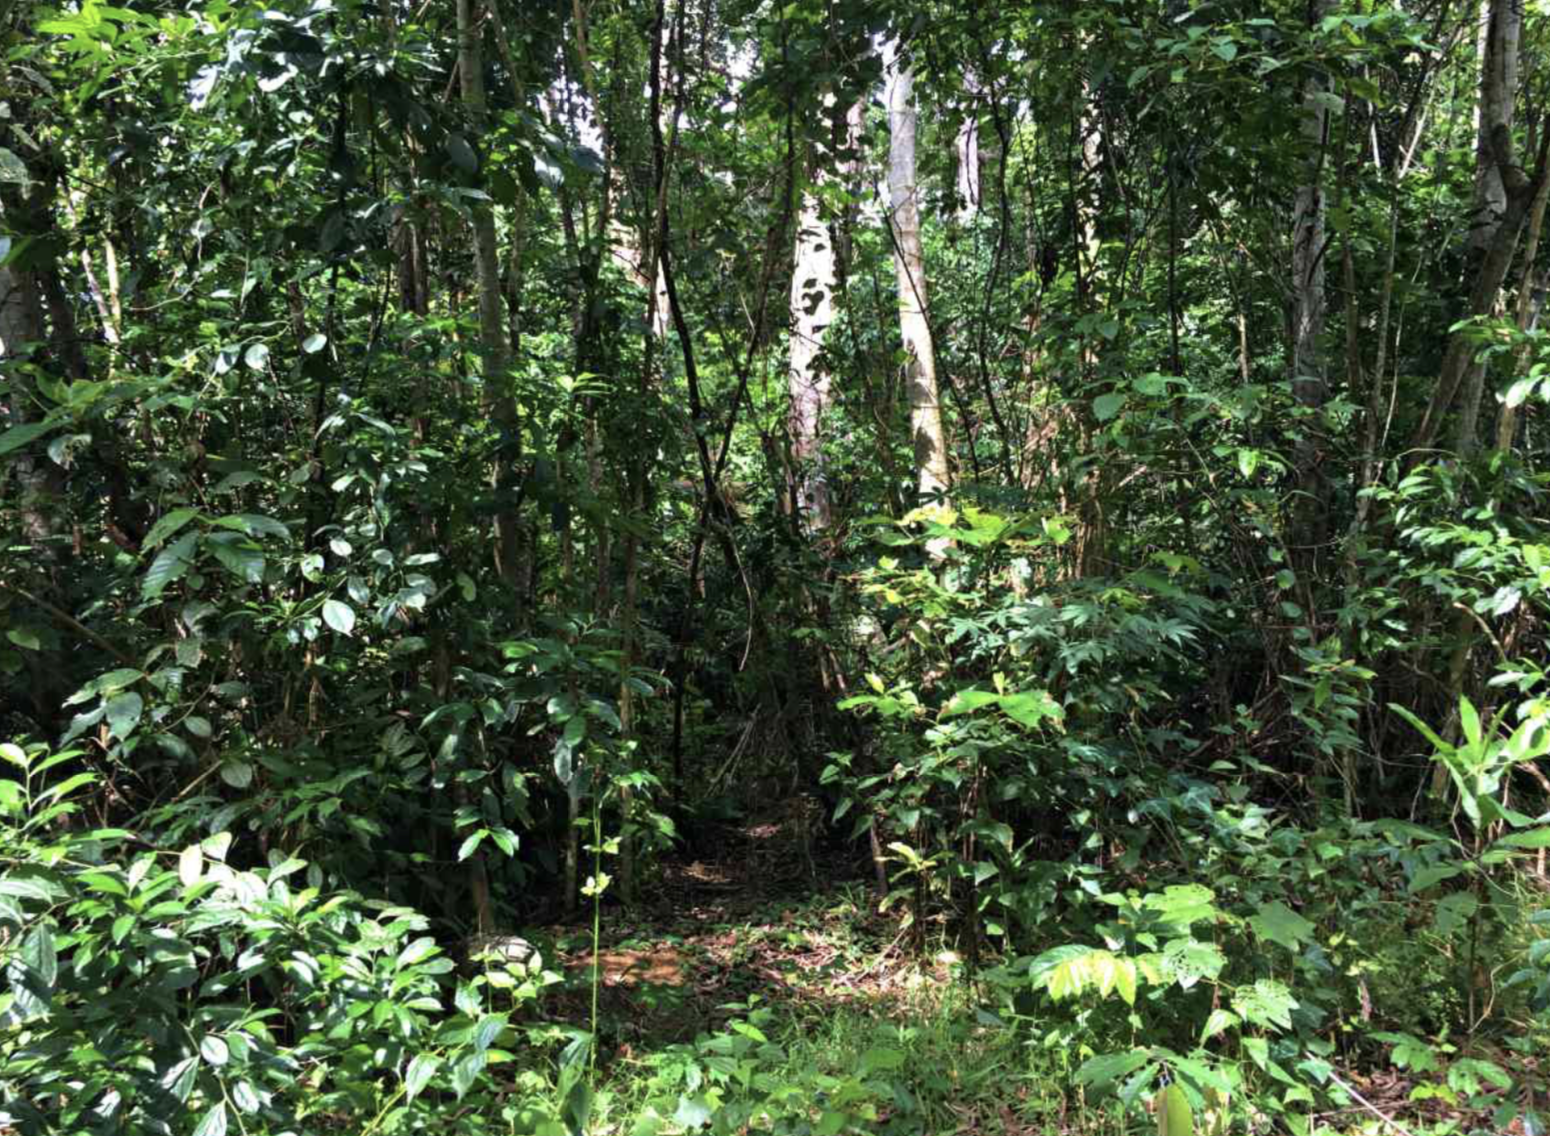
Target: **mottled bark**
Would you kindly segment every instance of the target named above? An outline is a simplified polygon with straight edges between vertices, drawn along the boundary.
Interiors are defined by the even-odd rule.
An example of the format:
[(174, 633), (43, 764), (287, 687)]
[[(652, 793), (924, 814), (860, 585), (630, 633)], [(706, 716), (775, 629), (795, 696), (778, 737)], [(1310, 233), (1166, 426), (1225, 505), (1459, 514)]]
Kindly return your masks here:
[(804, 525), (813, 532), (828, 527), (831, 517), (823, 442), (823, 423), (831, 398), (831, 379), (822, 359), (823, 337), (833, 318), (836, 266), (833, 242), (821, 216), (818, 197), (812, 188), (803, 192), (795, 245), (790, 301), (792, 323), (788, 363), (789, 427), (795, 470), (796, 506)]
[(913, 96), (914, 76), (912, 66), (893, 50), (888, 52), (888, 110), (890, 137), (888, 172), (889, 224), (894, 248), (901, 332), (906, 358), (906, 378), (919, 493), (924, 499), (945, 498), (951, 483), (940, 400), (935, 351), (930, 325), (927, 285), (921, 236), (916, 169), (916, 139), (917, 117)]

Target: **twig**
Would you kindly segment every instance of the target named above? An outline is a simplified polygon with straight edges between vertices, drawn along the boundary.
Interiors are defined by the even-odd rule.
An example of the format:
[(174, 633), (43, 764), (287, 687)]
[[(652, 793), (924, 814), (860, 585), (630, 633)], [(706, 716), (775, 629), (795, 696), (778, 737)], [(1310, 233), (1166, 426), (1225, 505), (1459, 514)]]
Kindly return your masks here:
[(44, 611), (56, 620), (90, 642), (99, 647), (127, 666), (136, 667), (134, 661), (101, 635), (87, 627), (63, 610), (45, 600), (14, 584), (0, 581), (0, 589), (11, 591)]
[(1332, 1082), (1346, 1092), (1362, 1106), (1403, 1136), (1414, 1136), (1411, 1132), (1366, 1099), (1352, 1087), (1331, 1071), (1329, 1078)]

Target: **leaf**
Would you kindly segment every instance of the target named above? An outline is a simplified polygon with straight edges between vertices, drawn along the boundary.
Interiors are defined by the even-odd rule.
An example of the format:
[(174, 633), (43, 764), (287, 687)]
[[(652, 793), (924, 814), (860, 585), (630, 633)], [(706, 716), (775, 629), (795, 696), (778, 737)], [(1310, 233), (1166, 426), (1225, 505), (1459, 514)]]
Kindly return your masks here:
[[(956, 692), (941, 712), (940, 717), (944, 719), (960, 714), (971, 712), (982, 707), (999, 702), (1002, 696), (992, 692), (972, 688)], [(877, 685), (878, 693), (882, 692), (880, 681)]]
[(198, 843), (187, 847), (180, 853), (178, 861), (178, 876), (181, 883), (186, 887), (193, 887), (199, 882), (203, 871), (203, 855), (202, 850)]
[(1234, 995), (1233, 1006), (1245, 1021), (1265, 1027), (1291, 1028), (1290, 1011), (1300, 1006), (1284, 984), (1274, 980), (1260, 979), (1251, 987), (1240, 988)]
[(226, 569), (244, 583), (256, 584), (262, 583), (265, 567), (264, 555), (255, 547), (229, 538), (229, 534), (222, 534), (229, 539), (211, 539), (206, 541), (207, 546)]
[(52, 423), (44, 422), (24, 423), (13, 427), (0, 434), (0, 456), (23, 446), (54, 428)]
[(116, 695), (106, 701), (105, 708), (105, 716), (110, 728), (110, 736), (123, 740), (129, 736), (140, 722), (143, 712), (144, 704), (141, 696), (133, 692), (125, 692)]
[(712, 1116), (712, 1110), (701, 1096), (681, 1095), (672, 1121), (690, 1132), (707, 1126)]
[(250, 1114), (258, 1111), (261, 1106), (260, 1100), (252, 1085), (246, 1081), (238, 1081), (231, 1087), (231, 1098), (233, 1103), (239, 1111)]
[(145, 537), (143, 546), (148, 550), (157, 548), (199, 514), (198, 510), (191, 507), (182, 507), (170, 511), (157, 520)]
[(220, 769), (220, 777), (227, 784), (236, 789), (246, 789), (253, 783), (255, 769), (251, 763), (234, 759), (229, 759), (222, 762)]
[(1159, 1136), (1194, 1136), (1193, 1111), (1183, 1088), (1176, 1082), (1167, 1086), (1158, 1093), (1155, 1099)]
[(1027, 691), (1002, 696), (1001, 708), (1012, 719), (1027, 728), (1035, 728), (1047, 720), (1059, 720), (1062, 716), (1062, 711), (1051, 695), (1043, 691)]
[(1086, 1061), (1076, 1070), (1075, 1078), (1078, 1083), (1101, 1089), (1132, 1073), (1150, 1061), (1152, 1056), (1150, 1049), (1133, 1049), (1123, 1053), (1098, 1055)]
[(1093, 402), (1094, 415), (1099, 422), (1106, 422), (1116, 417), (1123, 409), (1128, 398), (1124, 393), (1113, 392), (1096, 397)]
[(323, 350), (328, 342), (328, 337), (321, 333), (314, 333), (306, 337), (301, 346), (304, 353), (315, 354)]
[(193, 1136), (225, 1136), (227, 1129), (227, 1118), (225, 1101), (220, 1101), (209, 1110), (194, 1131)]
[(198, 533), (186, 533), (171, 545), (161, 551), (153, 561), (142, 579), (142, 595), (146, 600), (157, 599), (168, 584), (184, 576), (190, 568), (199, 537)]
[(340, 600), (330, 599), (323, 604), (322, 615), (324, 622), (338, 633), (348, 636), (352, 633), (356, 620), (354, 609), (348, 604)]
[(405, 1091), (407, 1099), (411, 1101), (428, 1085), (440, 1066), (440, 1060), (434, 1055), (427, 1053), (420, 1053), (410, 1062), (405, 1077)]
[(249, 369), (256, 371), (262, 371), (266, 369), (269, 363), (270, 351), (269, 347), (263, 343), (254, 343), (248, 347), (244, 355), (244, 362)]
[(1260, 939), (1279, 944), (1295, 952), (1301, 944), (1312, 939), (1316, 926), (1277, 900), (1259, 907), (1256, 914), (1247, 921)]
[(7, 183), (25, 186), (31, 182), (25, 163), (9, 148), (0, 147), (0, 183)]
[(21, 627), (8, 630), (6, 634), (7, 639), (14, 645), (22, 649), (36, 651), (42, 648), (41, 641), (37, 633), (30, 629)]
[(212, 1066), (217, 1068), (226, 1064), (230, 1058), (230, 1049), (226, 1041), (217, 1035), (208, 1034), (200, 1041), (200, 1052), (205, 1061)]
[(477, 1051), (464, 1057), (453, 1065), (451, 1074), (452, 1084), (456, 1097), (460, 1100), (472, 1086), (486, 1066), (487, 1056), (485, 1052)]
[(1525, 832), (1513, 833), (1497, 841), (1494, 847), (1507, 847), (1523, 849), (1539, 849), (1550, 848), (1550, 826)]

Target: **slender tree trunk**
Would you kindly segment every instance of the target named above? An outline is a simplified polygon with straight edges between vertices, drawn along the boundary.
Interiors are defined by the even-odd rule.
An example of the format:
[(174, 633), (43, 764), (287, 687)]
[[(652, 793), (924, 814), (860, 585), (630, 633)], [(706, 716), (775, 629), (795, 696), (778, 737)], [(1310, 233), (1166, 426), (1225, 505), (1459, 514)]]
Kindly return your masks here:
[(901, 335), (906, 356), (907, 387), (919, 493), (923, 499), (947, 497), (951, 481), (940, 401), (935, 351), (929, 320), (928, 293), (921, 236), (916, 171), (916, 137), (917, 117), (913, 95), (913, 66), (899, 58), (896, 44), (887, 53), (890, 143), (888, 169), (889, 221), (894, 247)]
[[(1306, 151), (1306, 178), (1295, 194), (1292, 222), (1292, 333), (1291, 378), (1294, 400), (1305, 413), (1293, 457), (1296, 493), (1290, 541), (1303, 586), (1307, 586), (1315, 568), (1318, 549), (1325, 537), (1328, 505), (1327, 484), (1322, 471), (1324, 451), (1322, 413), (1328, 392), (1323, 340), (1326, 317), (1325, 263), (1326, 259), (1324, 179), (1329, 138), (1326, 80), (1322, 74), (1313, 74), (1304, 83), (1302, 135)], [(1309, 6), (1309, 23), (1316, 27), (1328, 10), (1330, 0), (1312, 0)]]
[[(511, 389), (511, 351), (502, 311), (503, 304), (495, 216), (489, 203), (476, 200), (470, 202), (474, 246), (484, 401), (501, 435), (492, 479), (499, 502), (495, 524), (497, 567), (507, 586), (513, 586), (521, 579), (519, 525), (515, 514), (516, 466), (520, 453), (520, 426)], [(479, 23), (476, 10), (477, 0), (457, 0), (456, 12), (459, 37), (459, 75), (465, 114), (476, 139), (483, 136), (487, 117)], [(477, 850), (468, 861), (470, 895), (475, 900), (478, 933), (491, 934), (494, 930), (483, 852)]]
[[(499, 504), (495, 521), (496, 549), (500, 574), (508, 585), (516, 585), (522, 578), (520, 527), (514, 504), (517, 495), (516, 472), (521, 454), (520, 423), (511, 389), (511, 348), (502, 313), (503, 302), (495, 217), (490, 203), (473, 199), (469, 204), (473, 231), (484, 401), (500, 434), (493, 478)], [(477, 6), (479, 0), (456, 0), (459, 41), (459, 76), (465, 113), (476, 140), (485, 133), (487, 112)]]
[(795, 498), (799, 514), (807, 529), (814, 532), (825, 529), (832, 520), (822, 436), (823, 422), (831, 397), (829, 373), (821, 358), (824, 334), (833, 319), (836, 282), (836, 263), (832, 238), (820, 214), (818, 197), (812, 188), (804, 188), (797, 229), (790, 297), (792, 323), (788, 365), (789, 426), (795, 470)]

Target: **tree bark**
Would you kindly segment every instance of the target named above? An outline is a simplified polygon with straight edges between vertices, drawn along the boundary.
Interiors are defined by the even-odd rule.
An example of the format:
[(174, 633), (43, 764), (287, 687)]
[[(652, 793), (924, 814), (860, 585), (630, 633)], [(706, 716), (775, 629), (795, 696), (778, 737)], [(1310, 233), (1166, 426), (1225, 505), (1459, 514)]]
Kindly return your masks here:
[(832, 238), (823, 221), (814, 188), (804, 188), (795, 241), (794, 266), (790, 289), (791, 329), (788, 366), (789, 428), (794, 463), (795, 497), (799, 517), (811, 533), (827, 529), (832, 519), (822, 435), (824, 418), (831, 400), (831, 379), (821, 357), (824, 334), (833, 319), (836, 281), (836, 261)]
[[(1315, 73), (1304, 82), (1301, 132), (1306, 151), (1306, 177), (1295, 193), (1292, 222), (1292, 333), (1291, 381), (1294, 400), (1305, 414), (1294, 449), (1293, 462), (1297, 496), (1290, 539), (1300, 576), (1310, 577), (1325, 536), (1327, 512), (1327, 486), (1322, 469), (1324, 447), (1322, 413), (1328, 391), (1323, 342), (1326, 318), (1325, 260), (1326, 250), (1326, 205), (1323, 184), (1329, 138), (1326, 80), (1322, 73)], [(1329, 0), (1311, 0), (1308, 16), (1315, 28), (1329, 9)]]
[(921, 236), (916, 173), (916, 138), (917, 116), (913, 98), (914, 68), (899, 56), (897, 45), (885, 47), (885, 64), (888, 75), (889, 161), (888, 165), (889, 223), (893, 241), (899, 305), (900, 330), (906, 357), (906, 378), (919, 494), (923, 499), (946, 498), (951, 482), (940, 402), (935, 350), (929, 320), (928, 293)]
[[(499, 501), (495, 522), (496, 552), (501, 578), (510, 586), (522, 579), (520, 526), (514, 503), (517, 497), (516, 472), (521, 453), (520, 423), (511, 389), (511, 348), (502, 313), (503, 302), (494, 211), (489, 202), (474, 200), (470, 204), (474, 245), (484, 402), (500, 434), (493, 474), (494, 487)], [(487, 112), (476, 0), (456, 0), (459, 41), (459, 75), (466, 118), (475, 136), (482, 136), (486, 128)]]

